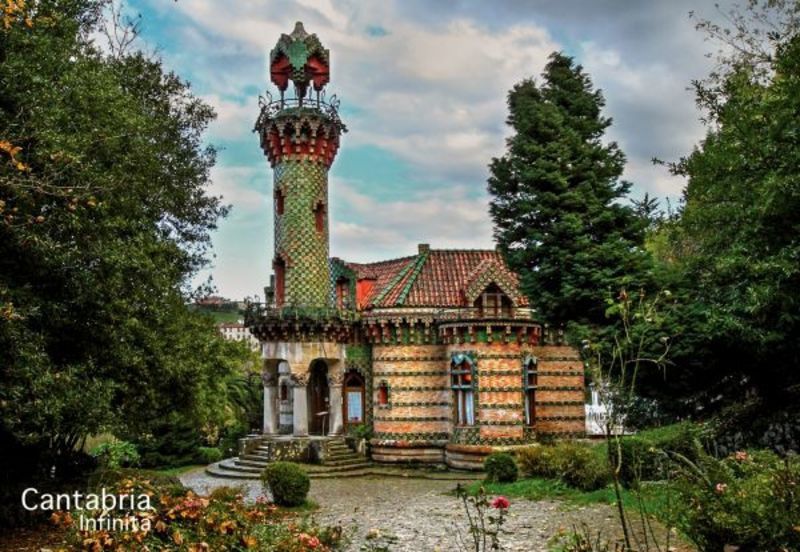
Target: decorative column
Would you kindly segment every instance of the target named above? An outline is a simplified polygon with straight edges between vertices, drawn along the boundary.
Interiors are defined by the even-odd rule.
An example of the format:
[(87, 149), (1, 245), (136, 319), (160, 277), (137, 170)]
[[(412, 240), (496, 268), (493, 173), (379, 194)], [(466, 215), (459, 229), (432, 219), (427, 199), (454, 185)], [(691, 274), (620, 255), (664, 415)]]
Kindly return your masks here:
[(263, 384), (263, 395), (264, 399), (263, 414), (263, 424), (262, 433), (265, 435), (270, 435), (278, 433), (278, 419), (277, 390), (277, 377), (267, 372), (262, 376)]
[(342, 433), (343, 427), (342, 380), (342, 375), (330, 376), (329, 383), (329, 436), (338, 435)]
[(308, 437), (308, 416), (307, 393), (307, 384), (308, 380), (307, 376), (301, 377), (296, 375), (292, 375), (293, 411), (293, 435), (297, 437)]

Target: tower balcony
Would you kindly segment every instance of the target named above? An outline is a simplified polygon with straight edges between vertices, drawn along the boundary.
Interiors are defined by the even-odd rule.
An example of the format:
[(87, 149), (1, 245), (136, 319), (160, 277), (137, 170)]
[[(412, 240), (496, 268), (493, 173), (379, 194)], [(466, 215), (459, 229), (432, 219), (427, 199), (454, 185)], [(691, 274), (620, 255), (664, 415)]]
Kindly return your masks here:
[(331, 341), (344, 341), (350, 339), (359, 315), (355, 311), (337, 308), (326, 305), (286, 305), (278, 308), (274, 304), (247, 302), (244, 315), (244, 325), (250, 329), (252, 334), (262, 341), (303, 341), (321, 337)]
[(281, 98), (274, 101), (268, 92), (266, 98), (261, 97), (259, 101), (260, 111), (253, 130), (259, 134), (262, 149), (268, 158), (272, 167), (285, 160), (302, 160), (322, 163), (326, 168), (331, 166), (339, 147), (340, 135), (347, 130), (338, 113), (339, 102), (335, 95), (328, 101), (318, 95), (314, 98)]

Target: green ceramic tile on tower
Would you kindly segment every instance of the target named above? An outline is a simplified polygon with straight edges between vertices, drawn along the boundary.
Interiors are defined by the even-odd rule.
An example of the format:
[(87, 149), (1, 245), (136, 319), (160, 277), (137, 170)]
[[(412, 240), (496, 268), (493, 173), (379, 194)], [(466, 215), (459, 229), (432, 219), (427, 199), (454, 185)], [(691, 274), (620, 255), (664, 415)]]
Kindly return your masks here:
[[(285, 295), (284, 304), (302, 306), (324, 306), (329, 304), (330, 290), (329, 243), (327, 204), (328, 169), (324, 164), (301, 160), (283, 160), (276, 165), (274, 172), (274, 187), (276, 192), (283, 195), (283, 214), (278, 214), (276, 200), (275, 215), (275, 256), (284, 260), (286, 264)], [(323, 212), (323, 222), (320, 229), (317, 225), (315, 212), (319, 207)]]

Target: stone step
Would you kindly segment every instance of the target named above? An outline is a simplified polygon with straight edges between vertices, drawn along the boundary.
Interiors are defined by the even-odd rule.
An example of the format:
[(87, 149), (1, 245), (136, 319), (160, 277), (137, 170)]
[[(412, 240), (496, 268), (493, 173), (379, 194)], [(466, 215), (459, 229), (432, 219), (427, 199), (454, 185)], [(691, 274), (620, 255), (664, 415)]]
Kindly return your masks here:
[[(419, 479), (458, 481), (480, 480), (485, 475), (473, 472), (445, 471), (432, 471), (386, 467), (366, 463), (362, 465), (354, 465), (346, 469), (338, 468), (325, 468), (325, 466), (306, 466), (310, 479), (319, 479), (374, 476), (395, 477)], [(253, 480), (258, 479), (258, 475), (251, 473), (225, 469), (219, 463), (210, 465), (206, 469), (206, 473), (214, 477), (239, 480)]]
[[(206, 469), (206, 473), (213, 476), (234, 479), (259, 479), (262, 471), (261, 469), (238, 465), (234, 462), (223, 461), (216, 464), (209, 465)], [(341, 474), (356, 470), (362, 470), (370, 467), (370, 463), (365, 462), (338, 466), (310, 465), (303, 466), (310, 477), (314, 478), (323, 474)]]
[(320, 466), (326, 466), (330, 467), (339, 466), (344, 466), (363, 463), (366, 459), (362, 457), (352, 457), (354, 458), (330, 460), (328, 459)]

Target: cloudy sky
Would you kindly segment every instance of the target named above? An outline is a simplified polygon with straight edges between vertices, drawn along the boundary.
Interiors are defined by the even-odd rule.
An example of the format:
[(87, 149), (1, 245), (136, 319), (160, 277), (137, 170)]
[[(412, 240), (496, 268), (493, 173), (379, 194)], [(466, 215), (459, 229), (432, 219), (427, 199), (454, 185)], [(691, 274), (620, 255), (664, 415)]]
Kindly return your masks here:
[(141, 13), (144, 48), (157, 51), (168, 67), (190, 81), (195, 92), (215, 107), (218, 117), (207, 137), (220, 151), (211, 189), (234, 208), (214, 236), (214, 265), (199, 278), (211, 276), (220, 293), (233, 299), (260, 294), (268, 279), (272, 253), (271, 171), (251, 130), (258, 111), (258, 94), (270, 89), (266, 58), (281, 33), (290, 33), (296, 20), (303, 20), (307, 31), (316, 33), (332, 54), (332, 75), (328, 91), (341, 99), (341, 115), (349, 129), (330, 174), (331, 218), (331, 255), (357, 261), (371, 261), (412, 254), (421, 241), (438, 248), (493, 248), (486, 187), (489, 159), (502, 153), (507, 132), (505, 94), (520, 79), (539, 75), (551, 51), (562, 50), (578, 59), (607, 99), (606, 113), (614, 120), (608, 138), (617, 141), (628, 156), (626, 178), (634, 183), (634, 194), (677, 198), (684, 183), (650, 162), (653, 157), (671, 160), (689, 152), (703, 132), (688, 84), (708, 73), (711, 64), (704, 54), (713, 49), (695, 29), (688, 12), (716, 17), (714, 3), (707, 0), (551, 0), (441, 1), (220, 0), (128, 0), (131, 13)]

